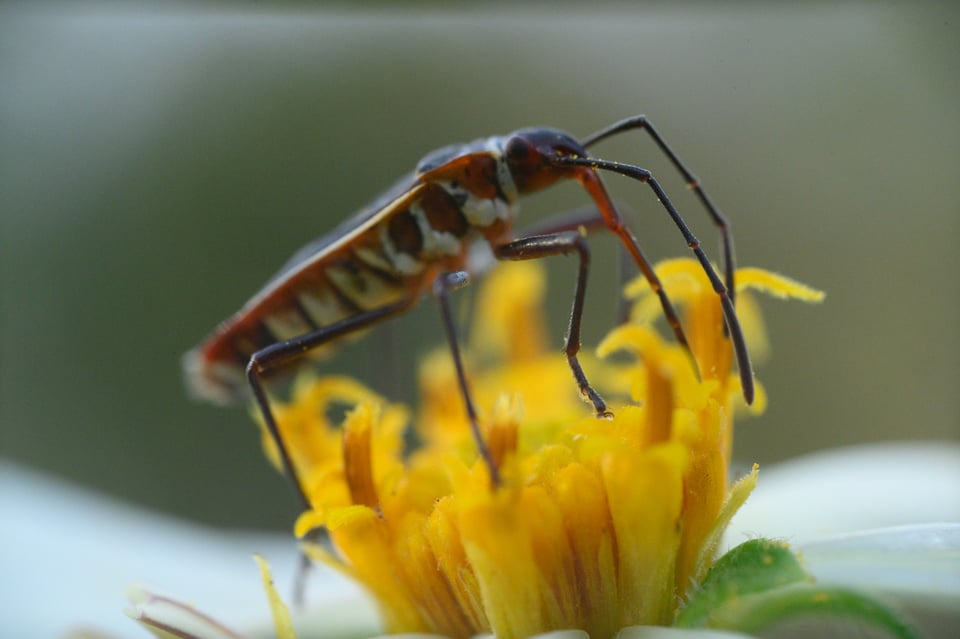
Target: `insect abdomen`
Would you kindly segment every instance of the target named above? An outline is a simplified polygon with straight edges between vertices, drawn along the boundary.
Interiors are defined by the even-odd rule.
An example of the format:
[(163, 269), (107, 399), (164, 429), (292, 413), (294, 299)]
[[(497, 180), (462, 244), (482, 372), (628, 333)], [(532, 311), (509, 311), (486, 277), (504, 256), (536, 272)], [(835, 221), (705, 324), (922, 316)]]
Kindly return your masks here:
[(197, 397), (220, 404), (229, 404), (246, 399), (248, 392), (245, 370), (251, 355), (272, 344), (300, 336), (349, 318), (361, 312), (391, 303), (411, 294), (411, 278), (390, 270), (385, 270), (370, 264), (379, 254), (358, 248), (338, 252), (298, 273), (263, 297), (257, 296), (232, 318), (221, 325), (207, 341), (185, 355), (183, 363), (188, 387)]
[(208, 340), (184, 356), (183, 365), (189, 390), (197, 397), (220, 404), (229, 404), (245, 399), (248, 394), (245, 370), (251, 356), (258, 351), (275, 343), (297, 337), (376, 308), (419, 295), (424, 283), (442, 262), (444, 268), (455, 268), (463, 262), (468, 237), (474, 228), (464, 215), (462, 204), (441, 185), (429, 184), (409, 206), (393, 212), (341, 245), (333, 248), (299, 269), (294, 268), (255, 297), (233, 317), (220, 326)]

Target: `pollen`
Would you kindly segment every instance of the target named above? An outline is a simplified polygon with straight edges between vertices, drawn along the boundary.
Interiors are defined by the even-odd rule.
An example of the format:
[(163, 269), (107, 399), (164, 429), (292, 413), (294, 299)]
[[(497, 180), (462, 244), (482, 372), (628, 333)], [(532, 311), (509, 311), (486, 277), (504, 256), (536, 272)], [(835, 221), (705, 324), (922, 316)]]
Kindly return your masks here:
[[(491, 632), (501, 639), (519, 639), (554, 630), (578, 629), (595, 638), (614, 637), (620, 628), (636, 625), (671, 625), (680, 604), (710, 568), (724, 527), (756, 483), (757, 470), (731, 484), (728, 474), (735, 412), (743, 404), (718, 298), (695, 260), (677, 260), (658, 265), (657, 273), (680, 312), (702, 375), (699, 380), (685, 351), (659, 334), (655, 294), (642, 282), (626, 286), (633, 303), (631, 322), (610, 331), (593, 356), (584, 353), (583, 364), (593, 384), (608, 399), (615, 417), (600, 421), (579, 397), (565, 357), (542, 323), (543, 274), (531, 262), (509, 264), (490, 275), (478, 297), (476, 325), (497, 327), (467, 348), (469, 374), (485, 440), (501, 480), (494, 486), (472, 440), (449, 354), (440, 350), (427, 356), (420, 368), (421, 398), (410, 434), (403, 432), (410, 412), (352, 381), (339, 378), (299, 381), (290, 402), (276, 413), (311, 505), (294, 527), (300, 537), (321, 525), (329, 531), (332, 549), (305, 541), (309, 556), (360, 582), (377, 601), (386, 633), (433, 633), (458, 639)], [(751, 309), (741, 315), (750, 341), (764, 340), (751, 290), (816, 302), (821, 294), (789, 280), (757, 269), (738, 272), (738, 308)], [(342, 425), (329, 423), (326, 408), (333, 402), (354, 404)], [(265, 438), (268, 455), (277, 456)]]

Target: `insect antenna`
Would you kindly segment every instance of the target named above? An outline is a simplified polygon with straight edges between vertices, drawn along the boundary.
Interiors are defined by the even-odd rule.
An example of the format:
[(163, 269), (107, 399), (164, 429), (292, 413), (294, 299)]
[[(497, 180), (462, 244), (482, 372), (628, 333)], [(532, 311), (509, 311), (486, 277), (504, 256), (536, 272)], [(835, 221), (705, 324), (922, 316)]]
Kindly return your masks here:
[[(651, 187), (659, 201), (681, 232), (709, 279), (714, 290), (720, 298), (722, 309), (730, 339), (733, 344), (738, 366), (743, 394), (747, 403), (751, 404), (754, 397), (754, 384), (751, 364), (743, 333), (730, 294), (702, 249), (699, 241), (692, 233), (659, 183), (653, 176), (651, 172), (638, 166), (595, 158), (558, 155), (550, 160), (557, 165), (586, 167), (595, 171), (599, 169), (613, 172), (642, 182)], [(667, 302), (663, 307), (676, 335), (679, 331), (678, 341), (689, 350), (679, 325), (675, 325), (670, 316), (672, 309)], [(628, 230), (624, 229), (625, 239), (636, 240)], [(661, 295), (662, 304), (665, 297)]]

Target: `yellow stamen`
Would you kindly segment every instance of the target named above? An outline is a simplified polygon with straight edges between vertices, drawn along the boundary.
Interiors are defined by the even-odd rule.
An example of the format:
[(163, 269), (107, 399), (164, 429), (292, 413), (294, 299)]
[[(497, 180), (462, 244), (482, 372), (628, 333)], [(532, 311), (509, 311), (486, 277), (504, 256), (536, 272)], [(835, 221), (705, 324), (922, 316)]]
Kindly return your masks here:
[(373, 407), (368, 403), (362, 403), (348, 416), (344, 426), (343, 445), (343, 466), (347, 485), (352, 503), (366, 506), (376, 510), (380, 506), (373, 475), (371, 447), (371, 428)]

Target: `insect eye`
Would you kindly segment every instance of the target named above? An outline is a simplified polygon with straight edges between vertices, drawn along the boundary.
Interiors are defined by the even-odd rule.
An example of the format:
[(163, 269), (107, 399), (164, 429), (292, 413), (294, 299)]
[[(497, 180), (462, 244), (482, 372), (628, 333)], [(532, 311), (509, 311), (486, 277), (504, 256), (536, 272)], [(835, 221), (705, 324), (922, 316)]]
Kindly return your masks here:
[(529, 158), (533, 152), (533, 147), (526, 138), (517, 135), (508, 139), (505, 148), (505, 152), (508, 159), (512, 161), (521, 161)]

